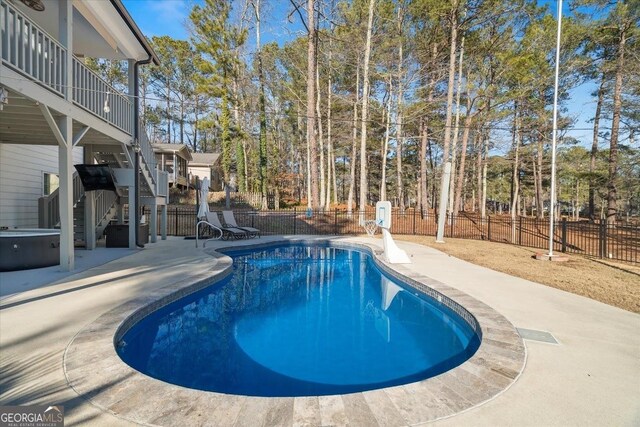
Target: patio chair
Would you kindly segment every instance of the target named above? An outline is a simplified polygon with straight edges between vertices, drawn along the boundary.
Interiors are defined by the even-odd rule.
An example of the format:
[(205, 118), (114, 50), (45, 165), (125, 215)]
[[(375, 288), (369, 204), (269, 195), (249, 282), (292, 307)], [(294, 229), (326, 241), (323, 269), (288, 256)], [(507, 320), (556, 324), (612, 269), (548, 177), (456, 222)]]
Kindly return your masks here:
[(236, 227), (226, 227), (222, 225), (216, 212), (207, 212), (206, 214), (207, 222), (218, 228), (222, 231), (222, 240), (228, 240), (229, 238), (238, 239), (247, 238), (249, 234), (244, 230), (240, 229)]
[(245, 226), (239, 226), (236, 221), (234, 215), (233, 211), (223, 211), (223, 217), (226, 225), (232, 227), (238, 228), (247, 231), (250, 237), (258, 237), (259, 239), (261, 233), (259, 229), (253, 227)]

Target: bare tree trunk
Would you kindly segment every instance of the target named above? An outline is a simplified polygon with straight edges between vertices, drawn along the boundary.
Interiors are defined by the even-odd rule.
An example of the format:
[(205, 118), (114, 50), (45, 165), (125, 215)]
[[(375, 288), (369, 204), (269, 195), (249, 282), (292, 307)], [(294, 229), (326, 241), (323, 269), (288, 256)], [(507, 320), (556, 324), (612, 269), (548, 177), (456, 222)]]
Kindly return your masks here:
[[(329, 46), (328, 60), (329, 62), (328, 80), (327, 91), (327, 189), (325, 206), (330, 207), (331, 203), (331, 198), (332, 176), (335, 177), (335, 165), (333, 161), (332, 131), (331, 114), (332, 92), (331, 60), (332, 56), (331, 47), (331, 40)], [(335, 187), (333, 193), (335, 199)]]
[(195, 103), (194, 116), (194, 123), (193, 130), (194, 134), (193, 143), (193, 151), (197, 153), (198, 143), (198, 129), (200, 109), (200, 100), (198, 95), (196, 93), (194, 105)]
[[(261, 46), (261, 0), (254, 0), (252, 3), (254, 9), (256, 21), (256, 43), (258, 70), (259, 90), (259, 118), (260, 122), (259, 145), (259, 161), (258, 170), (260, 185), (260, 189), (262, 200), (262, 210), (268, 209), (267, 192), (267, 168), (268, 164), (267, 157), (267, 131), (264, 80)], [(246, 144), (243, 144), (244, 160), (245, 172), (244, 176), (245, 182), (245, 188), (248, 188), (248, 178), (247, 174), (248, 168), (248, 163), (246, 157)], [(236, 122), (239, 122), (238, 102), (237, 101), (234, 110), (236, 117)], [(237, 78), (234, 78), (234, 89), (236, 100), (238, 99), (237, 86)]]
[(454, 194), (455, 200), (451, 207), (451, 212), (457, 214), (460, 210), (464, 210), (463, 202), (461, 204), (462, 196), (462, 192), (465, 173), (465, 167), (467, 146), (470, 132), (471, 123), (475, 114), (471, 114), (472, 103), (471, 98), (467, 92), (467, 108), (464, 126), (461, 151), (460, 162), (455, 190)]
[[(310, 208), (312, 207), (311, 202), (311, 175), (310, 146), (307, 140), (306, 149), (306, 189), (307, 207)], [(298, 103), (298, 118), (302, 117), (301, 114), (300, 103)]]
[(357, 133), (358, 111), (359, 92), (360, 82), (360, 62), (358, 56), (358, 60), (356, 72), (356, 78), (355, 97), (353, 107), (352, 136), (352, 148), (350, 168), (350, 180), (347, 206), (348, 214), (351, 215), (353, 209), (355, 188), (356, 176), (356, 166), (357, 144)]
[(334, 204), (338, 203), (337, 179), (336, 172), (335, 147), (334, 149), (333, 147), (331, 154), (331, 160), (332, 178), (333, 188), (332, 199)]
[[(421, 127), (421, 139), (420, 162), (420, 181), (421, 203), (420, 207), (423, 212), (428, 211), (427, 188), (427, 169), (426, 158), (429, 141), (428, 117), (423, 116), (420, 123)], [(427, 90), (427, 107), (430, 108), (433, 101), (433, 89), (435, 85), (435, 71), (432, 70), (430, 74), (429, 83)], [(435, 64), (437, 57), (437, 44), (432, 42), (431, 57), (431, 64), (435, 69)], [(431, 158), (431, 168), (433, 171), (433, 162)], [(431, 150), (429, 150), (429, 155), (431, 156)]]
[(537, 164), (536, 191), (536, 203), (537, 205), (536, 218), (540, 219), (544, 219), (544, 209), (542, 189), (542, 168), (544, 152), (543, 147), (544, 139), (544, 135), (541, 131), (537, 140), (537, 158), (536, 156)]
[[(449, 18), (451, 27), (450, 30), (450, 49), (448, 77), (447, 103), (446, 110), (446, 114), (444, 131), (443, 152), (442, 162), (443, 166), (449, 161), (449, 156), (451, 133), (452, 116), (453, 96), (455, 73), (455, 61), (457, 41), (458, 21), (458, 10), (459, 0), (453, 0), (452, 7)], [(441, 183), (440, 188), (442, 193), (445, 187), (445, 176), (443, 172), (441, 179)]]
[(517, 214), (517, 202), (519, 198), (519, 157), (520, 135), (520, 129), (518, 117), (518, 105), (516, 101), (514, 108), (514, 122), (512, 148), (513, 152), (512, 185), (512, 189), (510, 209), (512, 224), (512, 243), (516, 244), (516, 232), (515, 221)]
[(367, 165), (366, 150), (368, 119), (369, 97), (370, 86), (369, 77), (369, 65), (371, 49), (371, 43), (375, 0), (369, 0), (369, 7), (366, 42), (364, 55), (363, 74), (363, 86), (361, 128), (360, 159), (360, 191), (359, 210), (364, 213), (367, 202)]
[(518, 147), (515, 145), (519, 145), (518, 139), (517, 141), (519, 128), (518, 123), (518, 104), (517, 99), (514, 103), (514, 115), (512, 133), (512, 145), (511, 149), (514, 157), (512, 167), (511, 191), (510, 194), (510, 212), (513, 216), (513, 209), (516, 203), (517, 198), (518, 198), (516, 189), (515, 188), (518, 177), (517, 170), (518, 172), (517, 151)]
[(595, 188), (596, 186), (594, 174), (595, 174), (596, 160), (598, 150), (599, 132), (599, 125), (602, 107), (604, 99), (606, 75), (603, 69), (602, 74), (601, 83), (598, 92), (598, 99), (594, 119), (594, 124), (592, 146), (590, 156), (589, 179), (589, 198), (588, 202), (589, 206), (589, 217), (590, 221), (595, 221)]
[(483, 149), (482, 145), (483, 139), (478, 135), (475, 139), (475, 143), (476, 163), (475, 167), (476, 179), (476, 185), (477, 195), (476, 204), (473, 205), (477, 207), (476, 212), (481, 212), (482, 208), (481, 204), (482, 196), (482, 157)]
[(421, 142), (420, 151), (420, 173), (418, 189), (419, 198), (418, 196), (419, 206), (422, 216), (427, 209), (427, 177), (426, 154), (428, 137), (427, 130), (426, 121), (424, 117), (420, 117), (420, 138)]
[(318, 148), (316, 136), (315, 96), (316, 90), (315, 84), (316, 72), (316, 50), (315, 5), (315, 0), (307, 0), (308, 47), (307, 92), (307, 140), (309, 159), (310, 186), (309, 203), (311, 208), (318, 209), (321, 202), (319, 195), (318, 180), (319, 171), (318, 168)]
[(319, 70), (316, 63), (316, 111), (318, 127), (318, 136), (320, 160), (319, 159), (320, 173), (320, 206), (324, 207), (326, 196), (326, 187), (325, 166), (324, 139), (321, 110), (321, 98), (320, 83)]
[[(435, 163), (433, 149), (430, 140), (427, 136), (427, 151), (429, 159), (429, 165), (431, 173), (431, 204), (427, 203), (428, 208), (435, 208), (435, 200), (437, 200), (437, 194), (435, 166)], [(428, 133), (428, 124), (425, 124), (425, 127)]]
[(332, 82), (329, 76), (328, 88), (327, 105), (327, 176), (326, 199), (325, 206), (330, 208), (331, 202), (332, 171), (333, 173), (332, 163), (333, 153), (331, 129), (331, 101), (332, 103), (331, 94), (332, 91), (331, 86)]
[(481, 211), (481, 217), (484, 218), (486, 217), (486, 211), (487, 189), (487, 173), (489, 150), (489, 140), (488, 131), (483, 132), (484, 147), (484, 151), (482, 173), (482, 188)]
[(404, 55), (403, 48), (403, 34), (404, 14), (403, 5), (400, 3), (398, 10), (398, 16), (397, 20), (399, 37), (398, 74), (398, 89), (397, 108), (396, 141), (397, 179), (397, 193), (400, 210), (403, 213), (405, 209), (404, 196), (404, 192), (402, 174), (403, 140), (403, 100), (404, 94), (403, 79), (404, 81), (403, 68)]
[[(539, 173), (537, 169), (536, 159), (535, 156), (532, 159), (532, 167), (534, 187), (534, 196), (536, 207), (536, 218), (538, 218), (538, 212), (542, 209), (538, 205), (538, 194), (540, 190), (539, 187), (538, 177)], [(533, 214), (533, 208), (532, 210), (532, 216)], [(533, 200), (532, 202), (532, 207), (533, 205)]]
[(452, 113), (455, 72), (455, 66), (457, 43), (458, 21), (458, 8), (459, 0), (453, 0), (451, 12), (449, 17), (451, 26), (450, 31), (450, 51), (449, 62), (448, 79), (447, 102), (444, 134), (443, 153), (443, 164), (449, 161), (449, 147), (451, 136)]
[(618, 144), (620, 120), (621, 108), (621, 103), (622, 81), (624, 69), (624, 55), (626, 39), (626, 27), (620, 30), (620, 38), (618, 44), (615, 83), (613, 97), (613, 107), (609, 163), (609, 176), (607, 200), (607, 223), (611, 224), (615, 224), (617, 212), (617, 173), (618, 151)]
[(573, 218), (576, 222), (579, 218), (579, 204), (580, 188), (579, 183), (580, 183), (579, 179), (576, 179), (575, 194), (574, 213)]
[(180, 144), (184, 144), (184, 124), (185, 118), (184, 103), (184, 99), (180, 98), (180, 129), (179, 127), (180, 134)]
[(385, 126), (385, 135), (381, 154), (382, 160), (381, 174), (380, 191), (380, 200), (385, 201), (387, 196), (386, 195), (386, 175), (387, 159), (389, 138), (391, 109), (392, 93), (392, 79), (390, 75), (388, 86), (388, 96), (386, 109), (387, 110), (383, 111), (383, 116), (386, 115)]
[[(450, 179), (450, 189), (454, 189), (456, 171), (457, 143), (459, 135), (460, 103), (462, 79), (462, 69), (464, 54), (465, 37), (463, 36), (461, 40), (458, 68), (457, 86), (456, 95), (456, 111), (451, 152), (452, 164)], [(455, 192), (450, 191), (449, 198), (449, 204), (448, 208), (449, 212), (454, 212), (457, 214), (460, 208), (456, 203), (454, 208)], [(470, 116), (469, 100), (468, 98), (466, 116)], [(469, 98), (469, 93), (466, 94)]]
[(171, 96), (171, 90), (170, 83), (167, 81), (166, 89), (167, 93), (166, 105), (167, 123), (167, 133), (168, 143), (171, 143), (171, 104), (170, 100)]

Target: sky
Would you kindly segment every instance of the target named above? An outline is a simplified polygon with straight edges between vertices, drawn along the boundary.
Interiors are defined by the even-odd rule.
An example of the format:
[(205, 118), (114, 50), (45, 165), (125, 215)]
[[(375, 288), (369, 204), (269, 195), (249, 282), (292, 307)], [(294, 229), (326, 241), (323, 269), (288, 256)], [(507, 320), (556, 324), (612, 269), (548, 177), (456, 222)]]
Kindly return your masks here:
[[(202, 0), (123, 0), (123, 3), (143, 32), (147, 37), (167, 35), (176, 39), (189, 39), (187, 25), (189, 20), (188, 15), (194, 4), (200, 3)], [(292, 20), (288, 21), (287, 16), (290, 12), (290, 2), (285, 0), (264, 1), (263, 22), (261, 31), (263, 44), (275, 41), (281, 45), (303, 33), (304, 29), (297, 14), (290, 16)], [(574, 137), (585, 146), (590, 146), (591, 142), (593, 125), (590, 121), (594, 114), (596, 101), (590, 94), (596, 90), (596, 84), (591, 82), (570, 90), (570, 100), (563, 104), (567, 111), (563, 113), (575, 119), (574, 130), (569, 131), (568, 135)], [(556, 0), (540, 0), (541, 4), (546, 3), (550, 10), (556, 11)], [(569, 12), (566, 0), (562, 11), (565, 15)], [(254, 43), (252, 36), (248, 42), (250, 46)], [(605, 128), (609, 123), (602, 123)]]

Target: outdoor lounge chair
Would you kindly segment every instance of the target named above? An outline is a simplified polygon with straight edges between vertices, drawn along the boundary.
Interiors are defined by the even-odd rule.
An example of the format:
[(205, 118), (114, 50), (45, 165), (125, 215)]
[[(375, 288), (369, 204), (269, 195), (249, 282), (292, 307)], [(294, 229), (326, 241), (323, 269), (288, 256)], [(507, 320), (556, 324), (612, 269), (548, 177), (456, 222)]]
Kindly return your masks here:
[(222, 240), (228, 240), (229, 238), (238, 239), (246, 238), (250, 235), (246, 231), (236, 227), (226, 227), (222, 225), (216, 212), (206, 212), (207, 223), (208, 222), (221, 230), (222, 230)]
[(239, 226), (236, 221), (234, 215), (233, 211), (223, 211), (223, 217), (226, 225), (232, 227), (238, 228), (247, 231), (250, 237), (260, 237), (260, 231), (259, 229), (247, 226)]

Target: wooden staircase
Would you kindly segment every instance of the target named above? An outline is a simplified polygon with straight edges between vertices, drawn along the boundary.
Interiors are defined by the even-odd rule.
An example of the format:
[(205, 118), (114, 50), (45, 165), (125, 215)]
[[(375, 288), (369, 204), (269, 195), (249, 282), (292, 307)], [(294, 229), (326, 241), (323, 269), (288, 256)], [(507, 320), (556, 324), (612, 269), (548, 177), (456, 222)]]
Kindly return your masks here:
[[(96, 226), (95, 231), (97, 240), (101, 237), (106, 227), (111, 221), (116, 219), (118, 209), (119, 197), (116, 193), (106, 190), (98, 190), (96, 193)], [(86, 243), (85, 228), (85, 208), (86, 194), (79, 177), (76, 172), (73, 177), (73, 189), (74, 247), (84, 247)], [(57, 228), (60, 226), (59, 207), (59, 191), (55, 190), (51, 195), (43, 197), (39, 199), (39, 228)]]

